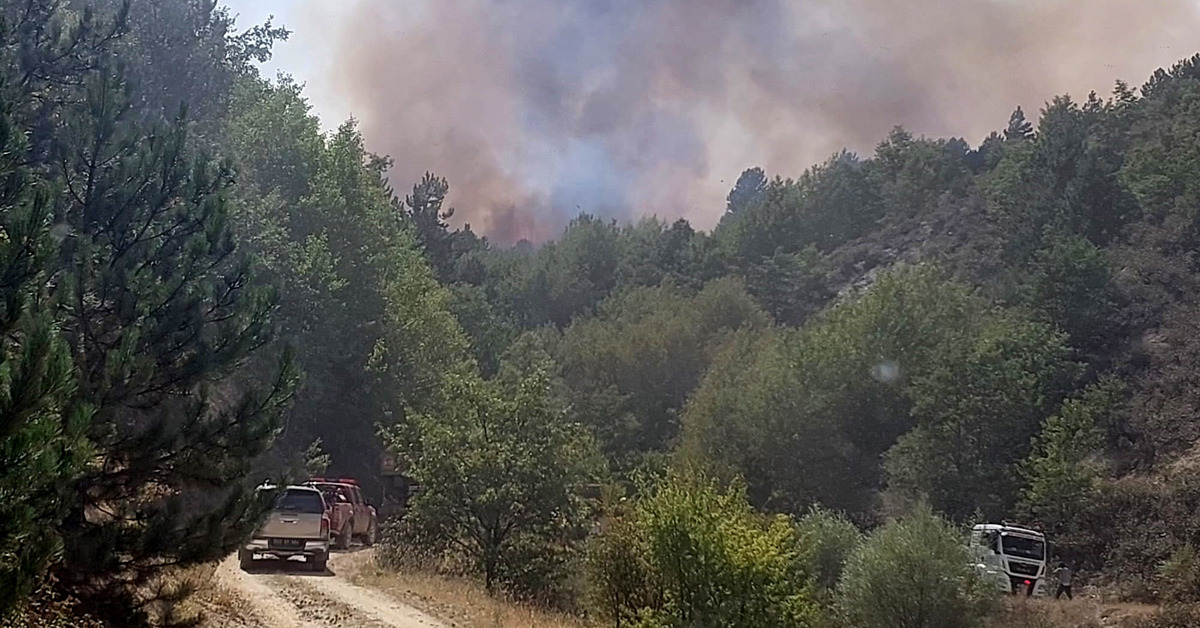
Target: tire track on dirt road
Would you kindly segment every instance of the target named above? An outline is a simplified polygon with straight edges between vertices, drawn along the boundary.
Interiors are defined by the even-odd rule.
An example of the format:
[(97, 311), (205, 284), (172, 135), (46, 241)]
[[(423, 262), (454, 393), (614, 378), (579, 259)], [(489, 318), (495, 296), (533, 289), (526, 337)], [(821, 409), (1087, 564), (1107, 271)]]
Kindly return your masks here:
[(335, 554), (330, 556), (329, 571), (323, 574), (301, 572), (295, 567), (285, 564), (266, 565), (251, 572), (241, 571), (235, 556), (223, 562), (217, 572), (219, 582), (245, 600), (251, 609), (250, 625), (265, 628), (446, 628), (442, 622), (383, 593), (352, 584), (338, 570), (350, 571), (351, 555)]

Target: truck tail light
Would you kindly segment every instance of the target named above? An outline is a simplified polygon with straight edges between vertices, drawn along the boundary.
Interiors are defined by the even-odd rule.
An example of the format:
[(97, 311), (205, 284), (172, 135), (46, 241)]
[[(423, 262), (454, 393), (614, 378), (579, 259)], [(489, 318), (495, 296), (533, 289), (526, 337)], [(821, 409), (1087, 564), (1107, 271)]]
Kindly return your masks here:
[(323, 537), (328, 535), (330, 527), (330, 523), (328, 517), (323, 516), (321, 519), (320, 528), (320, 533)]

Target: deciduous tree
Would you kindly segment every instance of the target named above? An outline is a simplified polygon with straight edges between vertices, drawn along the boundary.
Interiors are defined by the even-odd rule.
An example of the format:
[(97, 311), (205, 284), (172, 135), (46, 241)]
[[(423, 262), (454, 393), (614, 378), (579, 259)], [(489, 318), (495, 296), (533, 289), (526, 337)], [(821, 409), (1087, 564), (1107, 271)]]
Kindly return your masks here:
[(413, 413), (404, 425), (384, 434), (390, 445), (410, 462), (411, 475), (422, 487), (405, 517), (403, 542), (421, 543), (430, 548), (458, 554), (469, 561), (490, 592), (502, 585), (519, 594), (532, 594), (529, 579), (538, 580), (546, 574), (522, 574), (528, 560), (553, 553), (555, 548), (578, 543), (582, 539), (583, 504), (576, 490), (591, 477), (595, 463), (587, 433), (568, 420), (552, 400), (546, 375), (536, 370), (515, 381), (485, 382), (469, 375), (455, 378), (445, 406), (432, 413)]

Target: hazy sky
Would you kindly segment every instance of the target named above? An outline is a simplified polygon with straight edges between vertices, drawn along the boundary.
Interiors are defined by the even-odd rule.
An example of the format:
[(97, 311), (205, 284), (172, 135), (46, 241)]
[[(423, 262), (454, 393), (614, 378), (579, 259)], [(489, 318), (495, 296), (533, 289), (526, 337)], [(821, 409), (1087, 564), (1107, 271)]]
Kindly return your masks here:
[(308, 85), (307, 94), (326, 128), (334, 128), (351, 114), (352, 108), (349, 103), (339, 98), (330, 80), (336, 67), (333, 57), (336, 50), (333, 38), (340, 28), (341, 21), (352, 14), (356, 1), (349, 0), (223, 0), (222, 3), (238, 16), (237, 24), (240, 30), (261, 23), (273, 14), (276, 23), (286, 26), (293, 32), (289, 41), (276, 46), (274, 59), (264, 66), (264, 73), (273, 77), (277, 71), (285, 71)]
[(457, 218), (502, 242), (553, 237), (569, 217), (582, 210), (622, 219), (653, 213), (668, 219), (682, 216), (707, 229), (719, 218), (729, 186), (744, 168), (761, 164), (772, 175), (794, 176), (844, 146), (865, 154), (896, 123), (929, 136), (962, 136), (973, 145), (1004, 124), (1015, 105), (1022, 105), (1032, 116), (1053, 95), (1068, 92), (1082, 100), (1091, 89), (1107, 95), (1117, 78), (1139, 86), (1153, 70), (1200, 50), (1200, 14), (1195, 0), (435, 0), (226, 0), (244, 28), (271, 15), (295, 32), (266, 70), (283, 69), (308, 85), (307, 94), (328, 129), (352, 114), (360, 120), (370, 149), (394, 157), (393, 186), (402, 191), (428, 169), (449, 178)]

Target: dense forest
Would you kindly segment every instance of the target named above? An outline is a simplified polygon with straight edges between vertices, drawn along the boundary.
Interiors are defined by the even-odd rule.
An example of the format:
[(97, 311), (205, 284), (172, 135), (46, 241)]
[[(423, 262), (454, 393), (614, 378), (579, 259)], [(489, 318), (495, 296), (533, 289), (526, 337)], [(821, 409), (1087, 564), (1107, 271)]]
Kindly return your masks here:
[[(913, 528), (936, 537), (957, 524), (1005, 519), (1041, 526), (1059, 555), (1134, 599), (1161, 597), (1163, 565), (1194, 570), (1200, 512), (1200, 259), (1200, 55), (1154, 73), (1140, 89), (1119, 82), (1110, 96), (1056, 97), (1033, 118), (1018, 106), (1005, 126), (972, 148), (965, 140), (920, 138), (898, 127), (867, 156), (844, 151), (792, 178), (748, 168), (730, 192), (721, 222), (711, 232), (648, 217), (628, 225), (583, 213), (555, 241), (502, 247), (451, 221), (450, 183), (434, 174), (403, 184), (388, 179), (389, 158), (371, 153), (352, 119), (325, 133), (295, 80), (256, 69), (288, 31), (268, 23), (241, 30), (214, 0), (2, 0), (0, 8), (0, 466), (0, 616), (31, 596), (70, 600), (102, 620), (170, 623), (156, 602), (174, 593), (150, 586), (166, 572), (226, 557), (252, 531), (265, 507), (250, 489), (265, 477), (297, 477), (315, 451), (328, 456), (331, 473), (358, 476), (376, 501), (382, 495), (379, 456), (397, 453), (422, 489), (390, 536), (428, 555), (459, 554), (492, 589), (569, 606), (562, 584), (584, 554), (619, 623), (627, 610), (649, 625), (691, 625), (663, 574), (611, 572), (629, 552), (670, 556), (668, 523), (715, 530), (712, 542), (752, 554), (727, 584), (811, 577), (816, 584), (763, 601), (759, 625), (817, 625), (812, 605), (856, 590), (819, 568), (795, 577), (786, 547), (796, 538), (850, 538), (900, 517), (903, 524), (870, 537), (844, 567), (861, 588)], [(612, 532), (588, 537), (597, 518)]]
[(1190, 360), (1195, 314), (1195, 142), (1191, 140), (1200, 60), (1192, 58), (1157, 72), (1138, 91), (1118, 82), (1111, 97), (1054, 98), (1033, 121), (1018, 106), (1005, 127), (973, 148), (961, 139), (923, 139), (897, 127), (869, 157), (843, 152), (792, 179), (747, 169), (729, 194), (725, 214), (711, 234), (649, 218), (626, 226), (583, 214), (554, 242), (535, 248), (496, 249), (466, 230), (452, 230), (431, 214), (416, 223), (416, 234), (469, 340), (473, 356), (485, 376), (534, 353), (546, 361), (565, 414), (587, 428), (607, 462), (601, 477), (624, 482), (675, 463), (697, 463), (723, 478), (742, 477), (752, 504), (769, 512), (801, 514), (815, 504), (841, 511), (868, 527), (923, 502), (954, 521), (1010, 519), (1041, 525), (1054, 539), (1058, 552), (1097, 573), (1117, 574), (1152, 588), (1156, 569), (1174, 550), (1197, 541), (1190, 522), (1195, 515), (1196, 367)]

